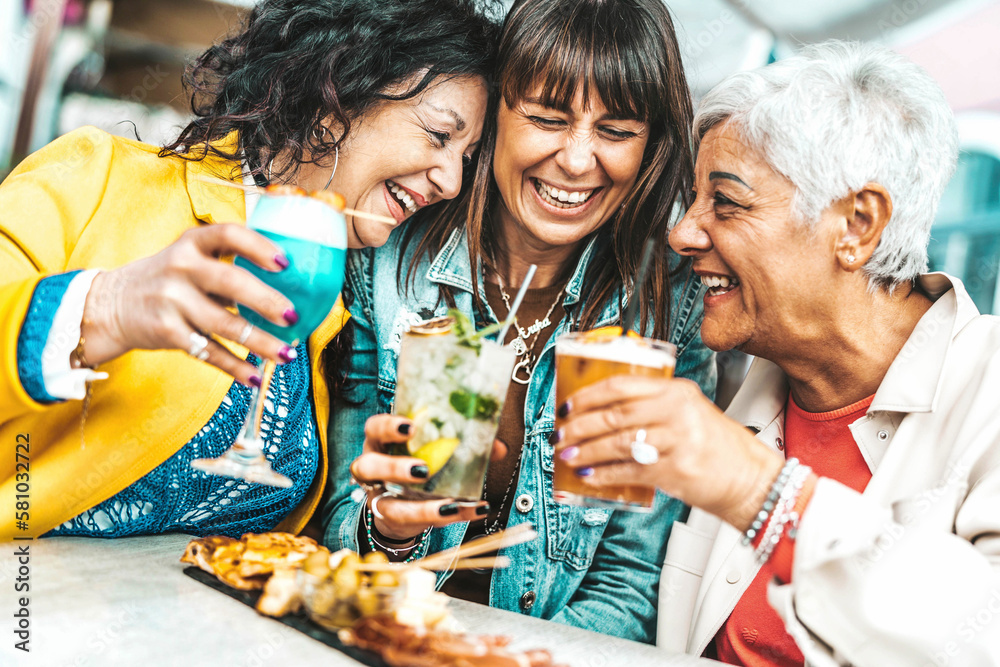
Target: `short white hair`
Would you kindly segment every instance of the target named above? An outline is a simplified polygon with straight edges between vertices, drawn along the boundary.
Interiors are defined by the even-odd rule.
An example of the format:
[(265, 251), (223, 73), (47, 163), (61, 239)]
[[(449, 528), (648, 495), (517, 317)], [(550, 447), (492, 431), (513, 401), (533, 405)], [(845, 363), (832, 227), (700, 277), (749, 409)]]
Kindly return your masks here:
[(922, 68), (883, 46), (832, 40), (805, 48), (794, 56), (759, 69), (732, 75), (705, 95), (693, 120), (696, 141), (721, 122), (732, 123), (748, 146), (761, 154), (772, 169), (789, 179), (797, 189), (792, 209), (806, 224), (815, 224), (826, 207), (872, 181), (884, 186), (892, 199), (893, 212), (876, 250), (863, 267), (871, 288), (888, 288), (910, 281), (927, 270), (927, 244), (940, 197), (954, 172), (958, 153), (957, 125), (942, 90)]

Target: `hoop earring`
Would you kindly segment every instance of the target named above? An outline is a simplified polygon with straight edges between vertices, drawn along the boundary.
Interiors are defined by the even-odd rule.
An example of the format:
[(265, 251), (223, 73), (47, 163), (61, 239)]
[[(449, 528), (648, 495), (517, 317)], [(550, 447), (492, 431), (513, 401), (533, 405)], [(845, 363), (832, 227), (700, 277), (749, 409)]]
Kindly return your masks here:
[(337, 170), (339, 163), (339, 147), (335, 145), (335, 163), (330, 175), (329, 179), (323, 190), (326, 191), (331, 185)]
[[(335, 145), (335, 163), (327, 183), (322, 190), (325, 191), (330, 187), (339, 165), (339, 147)], [(269, 162), (267, 168), (267, 179), (269, 185), (271, 181), (272, 166), (273, 164), (273, 158)]]
[[(339, 146), (335, 143), (335, 163), (329, 179), (326, 185), (324, 186), (323, 191), (326, 191), (331, 185), (339, 164)], [(317, 131), (316, 127), (313, 127), (312, 132), (314, 139), (321, 141), (329, 132), (325, 125), (319, 125), (319, 127), (322, 131), (322, 135)]]

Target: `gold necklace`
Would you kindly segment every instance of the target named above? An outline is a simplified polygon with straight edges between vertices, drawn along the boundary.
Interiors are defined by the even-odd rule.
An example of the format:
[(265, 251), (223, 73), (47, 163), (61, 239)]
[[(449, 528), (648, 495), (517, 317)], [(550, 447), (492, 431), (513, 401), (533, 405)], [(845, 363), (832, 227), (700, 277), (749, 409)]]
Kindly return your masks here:
[[(545, 316), (541, 320), (537, 319), (526, 329), (521, 327), (515, 314), (514, 324), (518, 334), (509, 345), (517, 357), (522, 357), (514, 366), (511, 377), (512, 381), (522, 384), (528, 384), (532, 376), (535, 362), (533, 351), (542, 330), (546, 328), (552, 324), (550, 317), (555, 308), (560, 302), (565, 289), (565, 284), (557, 295)], [(511, 309), (510, 298), (504, 288), (502, 279), (497, 275), (499, 290), (509, 315)], [(526, 342), (533, 335), (534, 337), (530, 345)], [(519, 376), (523, 371), (524, 377)]]

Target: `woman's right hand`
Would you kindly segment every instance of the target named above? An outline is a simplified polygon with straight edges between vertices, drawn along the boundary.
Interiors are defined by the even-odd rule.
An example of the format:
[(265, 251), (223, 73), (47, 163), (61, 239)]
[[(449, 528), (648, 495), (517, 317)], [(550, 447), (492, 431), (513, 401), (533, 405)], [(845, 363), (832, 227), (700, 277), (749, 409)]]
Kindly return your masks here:
[[(412, 422), (405, 418), (381, 413), (368, 419), (365, 426), (365, 440), (362, 454), (351, 465), (351, 473), (357, 481), (365, 485), (373, 485), (385, 482), (401, 484), (421, 483), (427, 479), (428, 470), (425, 462), (418, 458), (389, 455), (385, 453), (389, 444), (408, 441)], [(417, 536), (429, 527), (441, 527), (455, 522), (483, 520), (489, 511), (489, 504), (485, 502), (458, 502), (453, 499), (428, 500), (424, 501), (399, 499), (369, 489), (368, 503), (379, 497), (377, 508), (382, 517), (373, 516), (376, 532), (390, 539), (401, 540)], [(501, 458), (506, 454), (506, 448), (499, 442), (494, 445), (492, 459)]]
[[(281, 271), (288, 264), (281, 249), (258, 233), (236, 224), (213, 224), (186, 231), (179, 239), (155, 255), (97, 275), (87, 296), (82, 333), (85, 341), (84, 358), (91, 364), (98, 364), (115, 358), (133, 349), (192, 349), (192, 334), (204, 334), (208, 339), (206, 362), (216, 366), (244, 384), (259, 384), (256, 368), (212, 339), (210, 334), (238, 342), (248, 328), (247, 321), (227, 308), (240, 302), (274, 323), (285, 326), (296, 317), (292, 303), (282, 294), (266, 285), (247, 271), (219, 259), (224, 256), (240, 255), (266, 270)], [(243, 344), (260, 357), (283, 363), (294, 357), (295, 352), (283, 342), (254, 327)]]

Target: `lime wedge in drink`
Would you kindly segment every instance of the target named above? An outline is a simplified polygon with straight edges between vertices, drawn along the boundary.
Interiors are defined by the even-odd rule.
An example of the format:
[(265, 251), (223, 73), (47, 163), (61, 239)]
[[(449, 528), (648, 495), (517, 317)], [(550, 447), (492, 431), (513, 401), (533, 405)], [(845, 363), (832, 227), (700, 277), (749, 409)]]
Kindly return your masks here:
[(414, 456), (423, 460), (427, 463), (430, 477), (437, 474), (449, 460), (460, 442), (459, 438), (439, 438), (420, 447), (413, 455)]

